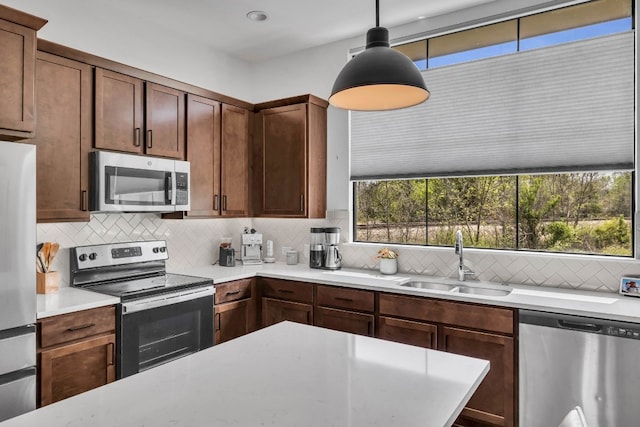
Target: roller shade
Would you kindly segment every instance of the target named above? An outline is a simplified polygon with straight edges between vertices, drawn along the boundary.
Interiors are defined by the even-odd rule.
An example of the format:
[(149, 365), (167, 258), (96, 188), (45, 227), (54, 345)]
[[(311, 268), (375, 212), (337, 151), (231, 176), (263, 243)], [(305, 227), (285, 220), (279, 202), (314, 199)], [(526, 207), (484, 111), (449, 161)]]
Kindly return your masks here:
[(624, 33), (428, 70), (422, 72), (432, 97), (425, 103), (408, 109), (379, 112), (351, 112), (351, 180), (413, 177), (450, 176), (566, 171), (613, 170), (634, 168), (634, 35), (632, 31)]

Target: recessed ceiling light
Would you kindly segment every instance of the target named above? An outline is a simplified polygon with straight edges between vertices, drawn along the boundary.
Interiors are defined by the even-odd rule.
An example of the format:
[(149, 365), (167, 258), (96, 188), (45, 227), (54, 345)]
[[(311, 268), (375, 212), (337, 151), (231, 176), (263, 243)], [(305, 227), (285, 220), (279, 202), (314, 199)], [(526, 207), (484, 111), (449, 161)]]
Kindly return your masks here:
[(268, 15), (263, 11), (251, 11), (246, 14), (247, 18), (253, 21), (259, 22), (264, 21), (268, 19)]

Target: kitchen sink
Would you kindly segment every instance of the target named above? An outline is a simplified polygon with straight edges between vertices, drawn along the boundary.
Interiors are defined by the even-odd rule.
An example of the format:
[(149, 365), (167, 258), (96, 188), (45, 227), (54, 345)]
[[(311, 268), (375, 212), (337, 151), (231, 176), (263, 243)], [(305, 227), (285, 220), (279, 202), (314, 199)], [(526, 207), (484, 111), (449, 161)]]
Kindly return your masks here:
[(510, 288), (506, 289), (486, 288), (482, 287), (460, 286), (456, 292), (467, 294), (471, 294), (489, 296), (506, 296), (510, 294), (512, 290)]
[(411, 281), (400, 285), (403, 286), (424, 289), (446, 291), (453, 291), (458, 287), (455, 285), (451, 285), (433, 282), (415, 281)]
[(509, 295), (513, 289), (506, 287), (504, 289), (452, 284), (448, 284), (435, 282), (417, 281), (412, 281), (399, 285), (401, 286), (427, 290), (434, 290), (455, 293), (500, 297)]

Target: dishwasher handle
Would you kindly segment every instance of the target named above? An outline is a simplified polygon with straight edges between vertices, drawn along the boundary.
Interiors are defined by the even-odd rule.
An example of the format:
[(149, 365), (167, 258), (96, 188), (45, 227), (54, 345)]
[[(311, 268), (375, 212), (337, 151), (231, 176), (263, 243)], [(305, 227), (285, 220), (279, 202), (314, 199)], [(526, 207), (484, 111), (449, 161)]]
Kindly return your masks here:
[(602, 326), (594, 323), (584, 322), (575, 321), (571, 320), (558, 319), (557, 324), (559, 328), (589, 332), (601, 333), (603, 329)]

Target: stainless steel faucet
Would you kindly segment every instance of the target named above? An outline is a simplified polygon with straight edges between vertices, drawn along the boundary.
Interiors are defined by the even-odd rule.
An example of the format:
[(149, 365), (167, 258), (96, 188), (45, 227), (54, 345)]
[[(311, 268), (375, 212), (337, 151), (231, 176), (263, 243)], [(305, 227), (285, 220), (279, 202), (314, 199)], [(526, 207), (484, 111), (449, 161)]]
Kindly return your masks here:
[(464, 265), (463, 248), (463, 236), (461, 230), (457, 230), (456, 233), (455, 249), (455, 253), (459, 255), (458, 278), (460, 281), (464, 281), (467, 275), (473, 275), (476, 273), (471, 270)]

